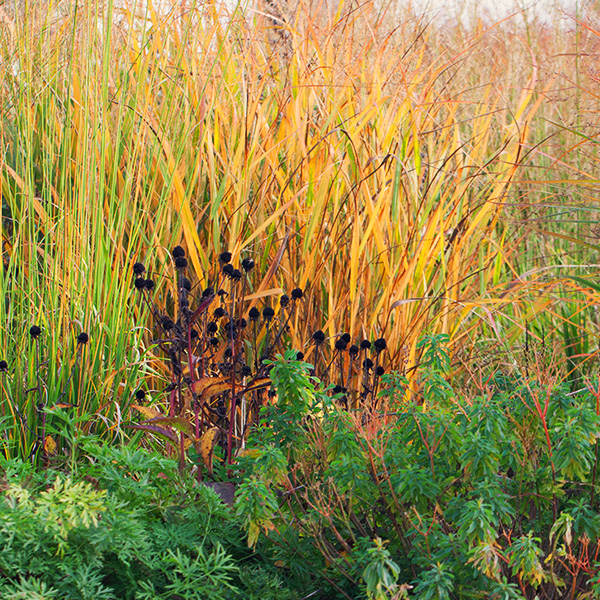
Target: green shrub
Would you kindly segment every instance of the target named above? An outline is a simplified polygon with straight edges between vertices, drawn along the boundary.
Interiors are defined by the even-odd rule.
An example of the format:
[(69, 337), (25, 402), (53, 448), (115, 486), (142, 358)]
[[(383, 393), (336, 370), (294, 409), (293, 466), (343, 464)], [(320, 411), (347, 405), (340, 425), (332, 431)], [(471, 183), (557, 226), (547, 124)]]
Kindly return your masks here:
[[(249, 455), (256, 458), (243, 464), (247, 479), (238, 498), (238, 514), (246, 516), (250, 542), (280, 560), (290, 577), (311, 582), (318, 598), (399, 598), (406, 594), (419, 599), (560, 597), (566, 590), (590, 592), (590, 582), (598, 579), (597, 555), (600, 523), (596, 476), (600, 422), (594, 396), (586, 390), (573, 393), (555, 377), (497, 376), (480, 397), (461, 399), (445, 377), (450, 363), (444, 348), (447, 340), (440, 335), (423, 341), (425, 364), (416, 395), (401, 374), (384, 375), (383, 410), (367, 407), (353, 413), (335, 407), (335, 401), (324, 399), (308, 378), (306, 369), (289, 354), (274, 362), (275, 381), (294, 381), (305, 387), (314, 404), (310, 410), (290, 412), (285, 408), (303, 393), (296, 387), (278, 387), (279, 407), (264, 409), (262, 425), (251, 434)], [(251, 512), (249, 496), (254, 498)]]

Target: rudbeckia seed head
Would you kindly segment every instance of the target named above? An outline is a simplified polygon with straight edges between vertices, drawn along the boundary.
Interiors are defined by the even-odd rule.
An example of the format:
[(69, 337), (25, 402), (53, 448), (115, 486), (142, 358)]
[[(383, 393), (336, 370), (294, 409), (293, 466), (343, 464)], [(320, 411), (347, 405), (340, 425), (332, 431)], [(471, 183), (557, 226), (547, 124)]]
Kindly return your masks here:
[(219, 259), (220, 261), (225, 264), (230, 263), (231, 259), (232, 259), (232, 255), (229, 251), (224, 251), (220, 254)]
[(182, 256), (180, 256), (175, 258), (175, 267), (178, 269), (183, 269), (187, 268), (188, 264), (188, 262), (186, 258)]
[(89, 339), (89, 337), (87, 333), (86, 332), (82, 332), (78, 335), (77, 340), (78, 344), (80, 344), (84, 345), (88, 343)]
[(300, 351), (296, 353), (296, 360), (298, 361), (302, 361), (304, 358), (304, 353)]
[(40, 335), (41, 333), (41, 328), (36, 325), (35, 325), (31, 327), (29, 331), (30, 334), (33, 339), (37, 339)]
[(345, 341), (348, 345), (349, 342), (350, 344), (351, 338), (350, 334), (346, 333), (344, 333), (341, 335), (341, 339)]
[(222, 318), (225, 314), (225, 309), (222, 307), (217, 307), (214, 311), (213, 316), (214, 314), (214, 318)]
[(382, 366), (378, 366), (375, 371), (376, 376), (380, 376), (384, 375), (385, 371), (384, 367)]
[(135, 288), (139, 291), (144, 290), (146, 285), (146, 281), (143, 277), (139, 277), (135, 279), (134, 284)]
[(4, 360), (0, 360), (0, 372), (4, 372), (3, 373), (7, 372), (8, 368), (8, 365), (6, 361)]
[(366, 358), (363, 362), (363, 366), (365, 370), (371, 370), (374, 364), (373, 362), (370, 358)]
[(140, 262), (136, 262), (133, 266), (133, 271), (135, 275), (140, 275), (144, 273), (145, 269), (144, 265)]
[(280, 305), (282, 308), (286, 308), (289, 305), (290, 301), (290, 297), (285, 294), (280, 297)]
[(222, 270), (223, 274), (227, 276), (228, 277), (232, 277), (234, 270), (234, 266), (229, 263), (228, 263), (223, 266)]
[(371, 348), (371, 343), (369, 340), (365, 339), (363, 340), (362, 340), (360, 344), (360, 348), (364, 350), (367, 350)]
[(293, 300), (297, 300), (302, 298), (304, 294), (301, 288), (296, 288), (292, 290), (291, 295), (291, 296)]
[(383, 338), (378, 338), (373, 344), (373, 345), (377, 353), (378, 353), (386, 349), (387, 345), (386, 340)]
[(135, 394), (136, 399), (138, 400), (142, 400), (145, 398), (146, 394), (146, 392), (142, 389), (138, 389)]
[(181, 257), (185, 257), (185, 250), (179, 245), (178, 245), (173, 248), (172, 255), (175, 258)]
[(314, 342), (318, 345), (324, 342), (325, 338), (325, 334), (320, 330), (316, 330), (312, 335)]
[(245, 272), (249, 272), (250, 271), (254, 268), (255, 264), (254, 260), (250, 258), (245, 258), (242, 262), (242, 267)]
[(348, 351), (349, 351), (349, 353), (352, 357), (356, 357), (359, 353), (359, 348), (356, 344), (352, 344), (354, 345), (351, 345)]
[(273, 318), (275, 313), (273, 308), (266, 306), (263, 310), (262, 314), (263, 318), (267, 321), (269, 321)]
[(335, 349), (339, 351), (341, 351), (345, 350), (347, 346), (347, 342), (344, 339), (340, 338), (336, 340), (335, 345)]
[(155, 282), (151, 279), (145, 279), (144, 284), (145, 289), (149, 291), (153, 290), (155, 286)]
[(260, 317), (260, 312), (256, 307), (252, 307), (249, 312), (249, 319), (252, 321), (257, 321)]

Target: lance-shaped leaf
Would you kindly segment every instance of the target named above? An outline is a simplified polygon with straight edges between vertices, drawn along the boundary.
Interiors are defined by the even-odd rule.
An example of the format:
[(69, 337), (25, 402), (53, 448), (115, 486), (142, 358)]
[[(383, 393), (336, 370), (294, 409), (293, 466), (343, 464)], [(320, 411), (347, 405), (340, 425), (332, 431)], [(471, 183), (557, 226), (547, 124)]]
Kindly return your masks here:
[(157, 424), (160, 425), (166, 425), (192, 437), (194, 437), (194, 428), (191, 422), (182, 417), (172, 417), (160, 416), (145, 421), (139, 424), (144, 426)]
[(146, 419), (150, 419), (165, 416), (157, 410), (152, 408), (139, 405), (131, 405), (131, 407), (141, 413)]
[(213, 473), (213, 457), (214, 449), (220, 433), (220, 428), (216, 427), (211, 427), (203, 434), (201, 439), (200, 450), (202, 458), (210, 476), (212, 477)]
[(173, 431), (156, 425), (142, 424), (137, 425), (126, 425), (127, 428), (140, 430), (155, 434), (171, 442), (177, 446), (179, 441), (177, 437)]

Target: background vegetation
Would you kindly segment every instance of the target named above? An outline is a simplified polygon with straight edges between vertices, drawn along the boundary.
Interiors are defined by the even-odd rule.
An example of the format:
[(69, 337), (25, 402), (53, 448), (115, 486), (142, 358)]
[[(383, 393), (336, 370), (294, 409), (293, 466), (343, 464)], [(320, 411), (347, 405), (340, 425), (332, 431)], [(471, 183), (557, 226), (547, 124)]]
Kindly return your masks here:
[[(202, 459), (215, 478), (237, 485), (239, 510), (230, 527), (249, 530), (251, 545), (264, 544), (264, 575), (276, 589), (281, 582), (270, 561), (292, 511), (318, 512), (292, 532), (311, 558), (323, 557), (318, 595), (389, 597), (407, 592), (424, 598), (465, 597), (494, 593), (500, 598), (546, 594), (589, 592), (596, 556), (583, 561), (596, 541), (595, 524), (569, 530), (569, 557), (556, 569), (557, 526), (570, 503), (584, 500), (592, 522), (596, 511), (597, 367), (599, 320), (597, 167), (598, 93), (596, 12), (579, 4), (571, 17), (540, 20), (528, 13), (495, 24), (479, 17), (466, 26), (442, 15), (433, 20), (389, 4), (341, 4), (334, 10), (308, 5), (223, 14), (214, 4), (120, 5), (108, 2), (34, 2), (0, 6), (2, 266), (0, 270), (2, 441), (4, 458), (53, 467), (77, 477), (80, 456), (95, 456), (87, 437), (133, 449), (150, 447), (179, 460), (181, 475)], [(270, 355), (292, 347), (317, 368), (318, 382), (298, 365), (299, 388), (306, 391), (294, 405), (292, 384), (260, 402), (291, 407), (299, 431), (289, 438), (289, 422), (238, 406), (235, 390), (219, 399), (226, 414), (200, 424), (194, 369), (177, 374), (160, 338), (166, 314), (181, 319), (181, 278), (171, 251), (180, 244), (187, 254), (190, 304), (198, 307), (210, 287), (235, 295), (235, 282), (222, 274), (224, 250), (236, 268), (249, 257), (257, 266), (245, 276), (236, 315), (272, 308), (281, 333)], [(372, 473), (364, 494), (377, 496), (384, 471), (401, 478), (401, 461), (431, 460), (429, 484), (417, 492), (389, 492), (385, 526), (373, 523), (358, 484), (335, 480), (347, 529), (319, 521), (323, 515), (311, 494), (285, 507), (278, 494), (290, 493), (288, 469), (303, 464), (298, 485), (317, 487), (334, 475), (296, 452), (307, 436), (328, 437), (328, 409), (342, 420), (355, 448), (348, 456), (318, 444), (322, 456), (355, 464), (356, 481)], [(345, 332), (354, 343), (385, 338), (385, 350), (375, 358), (384, 373), (363, 379), (365, 367), (337, 344)], [(400, 514), (414, 510), (437, 538), (424, 555)], [(463, 530), (459, 497), (479, 504), (488, 524), (477, 534)], [(243, 460), (275, 448), (286, 459), (268, 478)], [(46, 503), (8, 486), (7, 507), (35, 516)], [(274, 337), (265, 319), (244, 349), (251, 365)], [(554, 455), (567, 426), (586, 442), (561, 462)], [(173, 597), (164, 566), (145, 564), (131, 579), (156, 568), (156, 597)], [(302, 590), (301, 558), (282, 558), (277, 567)], [(383, 439), (393, 434), (417, 454), (387, 459)], [(422, 418), (438, 440), (435, 419), (446, 421), (439, 442), (413, 440)], [(466, 458), (457, 440), (475, 435), (485, 458)], [(509, 498), (499, 509), (480, 490), (493, 480)], [(155, 287), (135, 290), (133, 264), (142, 262)], [(108, 480), (89, 490), (93, 526)], [(43, 575), (25, 566), (8, 577), (12, 586)], [(496, 413), (484, 434), (474, 428), (490, 402)], [(530, 543), (527, 567), (515, 558), (516, 530), (521, 544)], [(269, 498), (274, 515), (251, 512), (255, 498)], [(225, 595), (248, 584), (232, 576), (219, 581)], [(213, 426), (214, 456), (200, 451), (200, 440)], [(303, 291), (292, 312), (279, 299), (295, 288)], [(222, 550), (193, 542), (212, 554), (193, 553), (193, 561), (210, 561)], [(163, 419), (163, 430), (139, 427), (140, 416)], [(356, 390), (354, 396), (326, 384), (344, 385), (346, 368)], [(276, 439), (253, 438), (259, 418)], [(448, 464), (441, 480), (432, 471), (441, 452)], [(193, 404), (181, 401), (185, 376), (192, 391)], [(67, 542), (64, 530), (54, 540), (49, 556)], [(410, 425), (389, 415), (421, 413)], [(99, 586), (117, 586), (99, 566)], [(227, 555), (242, 560), (237, 540), (227, 547)], [(60, 594), (65, 580), (40, 580)], [(179, 407), (164, 389), (178, 384)], [(345, 502), (360, 506), (351, 525)], [(157, 499), (157, 503), (187, 507), (186, 501)], [(434, 360), (432, 340), (446, 349)], [(379, 439), (375, 461), (369, 435)], [(116, 564), (111, 547), (97, 545)], [(519, 449), (531, 456), (517, 465)], [(423, 583), (425, 570), (438, 587)]]

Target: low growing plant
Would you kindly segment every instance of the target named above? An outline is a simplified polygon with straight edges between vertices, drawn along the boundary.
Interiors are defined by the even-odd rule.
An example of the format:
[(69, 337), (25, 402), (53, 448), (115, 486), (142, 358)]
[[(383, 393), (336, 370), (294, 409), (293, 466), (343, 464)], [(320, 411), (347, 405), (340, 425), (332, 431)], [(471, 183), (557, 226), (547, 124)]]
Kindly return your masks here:
[[(597, 488), (597, 442), (600, 437), (600, 417), (592, 387), (574, 394), (553, 372), (531, 371), (529, 375), (493, 376), (480, 396), (465, 399), (447, 382), (449, 362), (445, 349), (446, 338), (437, 336), (424, 341), (424, 366), (417, 378), (419, 388), (409, 401), (409, 382), (399, 374), (384, 375), (379, 410), (343, 411), (306, 378), (306, 368), (289, 354), (276, 360), (272, 371), (287, 374), (288, 379), (304, 383), (305, 393), (320, 399), (301, 415), (275, 418), (269, 407), (264, 408), (261, 424), (250, 436), (248, 454), (255, 458), (243, 463), (249, 481), (238, 494), (238, 511), (255, 505), (248, 541), (278, 557), (291, 577), (310, 571), (321, 598), (399, 598), (406, 594), (416, 598), (541, 598), (572, 597), (598, 591), (600, 521)], [(288, 391), (283, 384), (277, 389), (284, 416)], [(297, 389), (291, 395), (302, 396)]]

